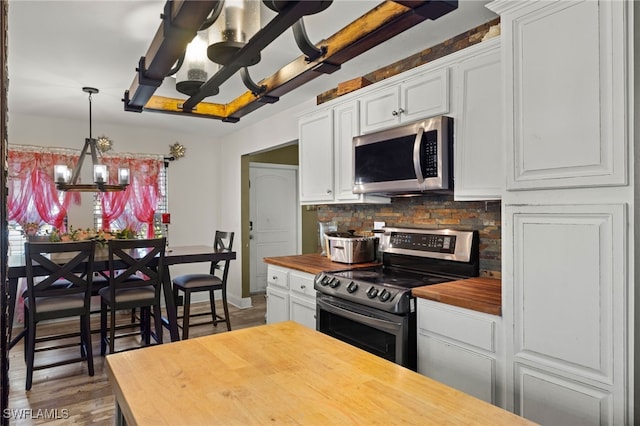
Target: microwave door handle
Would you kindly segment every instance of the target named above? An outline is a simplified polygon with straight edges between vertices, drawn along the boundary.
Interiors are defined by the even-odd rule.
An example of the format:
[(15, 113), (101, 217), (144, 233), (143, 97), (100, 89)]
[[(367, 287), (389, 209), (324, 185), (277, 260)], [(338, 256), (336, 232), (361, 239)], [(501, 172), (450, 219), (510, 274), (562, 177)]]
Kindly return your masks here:
[(414, 144), (413, 156), (414, 164), (414, 169), (417, 179), (419, 183), (424, 183), (424, 177), (421, 170), (421, 158), (420, 151), (422, 143), (422, 137), (424, 132), (424, 128), (419, 128), (417, 132), (416, 137)]

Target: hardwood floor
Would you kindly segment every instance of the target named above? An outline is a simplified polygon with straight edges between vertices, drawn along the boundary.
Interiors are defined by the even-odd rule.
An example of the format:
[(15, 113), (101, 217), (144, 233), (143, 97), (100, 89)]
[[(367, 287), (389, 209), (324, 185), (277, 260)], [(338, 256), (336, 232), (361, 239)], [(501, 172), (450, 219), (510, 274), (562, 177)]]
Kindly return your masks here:
[[(99, 355), (99, 334), (94, 333), (92, 336), (95, 376), (88, 377), (86, 363), (78, 363), (35, 371), (33, 377), (33, 385), (31, 391), (25, 391), (25, 377), (26, 371), (22, 341), (10, 350), (10, 392), (9, 407), (12, 411), (11, 424), (20, 425), (46, 424), (51, 425), (114, 425), (115, 400), (109, 385), (105, 368), (105, 358)], [(252, 308), (240, 309), (230, 305), (230, 318), (232, 329), (239, 329), (265, 324), (266, 306), (264, 294), (252, 296)], [(212, 324), (193, 327), (189, 329), (190, 338), (227, 331), (224, 323), (219, 323), (216, 329)], [(79, 351), (78, 346), (60, 351), (40, 352), (36, 354), (36, 365), (62, 358), (64, 351)], [(129, 337), (116, 340), (116, 348), (139, 344), (139, 338)], [(47, 325), (47, 330), (54, 332), (73, 326), (77, 328), (75, 323), (60, 322)], [(192, 305), (192, 312), (203, 312), (208, 306), (207, 302)], [(99, 330), (99, 314), (92, 317), (92, 330)], [(130, 313), (122, 312), (119, 316), (119, 321), (127, 322), (130, 318)], [(166, 329), (163, 335), (164, 342), (170, 341)], [(192, 322), (203, 322), (206, 317), (192, 319)], [(217, 308), (222, 313), (222, 308), (220, 304)], [(20, 332), (19, 326), (14, 332)]]

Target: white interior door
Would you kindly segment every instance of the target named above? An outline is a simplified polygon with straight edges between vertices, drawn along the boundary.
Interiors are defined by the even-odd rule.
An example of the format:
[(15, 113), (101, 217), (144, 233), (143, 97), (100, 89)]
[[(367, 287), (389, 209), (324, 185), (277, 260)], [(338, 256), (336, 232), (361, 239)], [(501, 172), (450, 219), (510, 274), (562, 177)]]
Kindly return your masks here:
[(297, 181), (297, 166), (256, 163), (250, 163), (250, 219), (251, 223), (250, 240), (250, 272), (251, 276), (250, 289), (252, 293), (265, 291), (266, 285), (267, 267), (263, 261), (264, 257), (292, 255), (297, 254), (298, 229), (299, 215)]

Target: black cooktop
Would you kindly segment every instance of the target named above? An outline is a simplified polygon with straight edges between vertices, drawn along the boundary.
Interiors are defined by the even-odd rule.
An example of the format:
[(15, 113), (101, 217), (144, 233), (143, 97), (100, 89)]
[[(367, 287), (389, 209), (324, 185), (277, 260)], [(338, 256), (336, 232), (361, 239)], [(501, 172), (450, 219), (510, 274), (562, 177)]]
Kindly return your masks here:
[(421, 273), (415, 273), (410, 271), (393, 269), (388, 267), (380, 267), (365, 268), (341, 271), (331, 272), (330, 275), (345, 278), (350, 280), (385, 286), (401, 288), (411, 288), (451, 281), (457, 279), (457, 277), (444, 276), (435, 274)]

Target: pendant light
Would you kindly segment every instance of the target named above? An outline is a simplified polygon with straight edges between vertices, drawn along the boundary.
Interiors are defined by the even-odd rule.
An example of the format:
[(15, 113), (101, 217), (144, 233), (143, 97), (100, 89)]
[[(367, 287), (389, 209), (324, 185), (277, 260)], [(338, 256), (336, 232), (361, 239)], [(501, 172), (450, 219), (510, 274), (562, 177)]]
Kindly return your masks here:
[[(223, 9), (219, 17), (213, 24), (209, 32), (209, 46), (207, 50), (207, 54), (210, 60), (221, 65), (228, 65), (234, 56), (260, 29), (261, 24), (260, 19), (260, 2), (253, 0), (225, 0)], [(260, 54), (258, 54), (246, 59), (242, 61), (241, 65), (246, 67), (257, 64), (260, 60)]]
[(197, 93), (201, 85), (207, 81), (217, 70), (219, 66), (208, 59), (207, 54), (207, 49), (209, 41), (208, 30), (202, 30), (197, 32), (194, 38), (187, 46), (182, 65), (176, 73), (176, 90), (182, 93), (190, 96)]
[[(92, 111), (91, 107), (92, 95), (98, 93), (98, 89), (91, 87), (83, 87), (82, 90), (89, 94), (89, 137), (85, 139), (85, 143), (76, 166), (71, 170), (65, 165), (54, 165), (54, 180), (58, 190), (62, 191), (77, 192), (105, 192), (124, 191), (129, 184), (130, 177), (129, 168), (119, 168), (117, 176), (113, 181), (117, 181), (117, 184), (109, 184), (109, 171), (107, 165), (101, 163), (97, 158), (101, 154), (97, 147), (97, 140), (92, 137)], [(82, 184), (78, 182), (83, 164), (86, 155), (90, 155), (92, 159), (93, 169), (93, 184)]]

